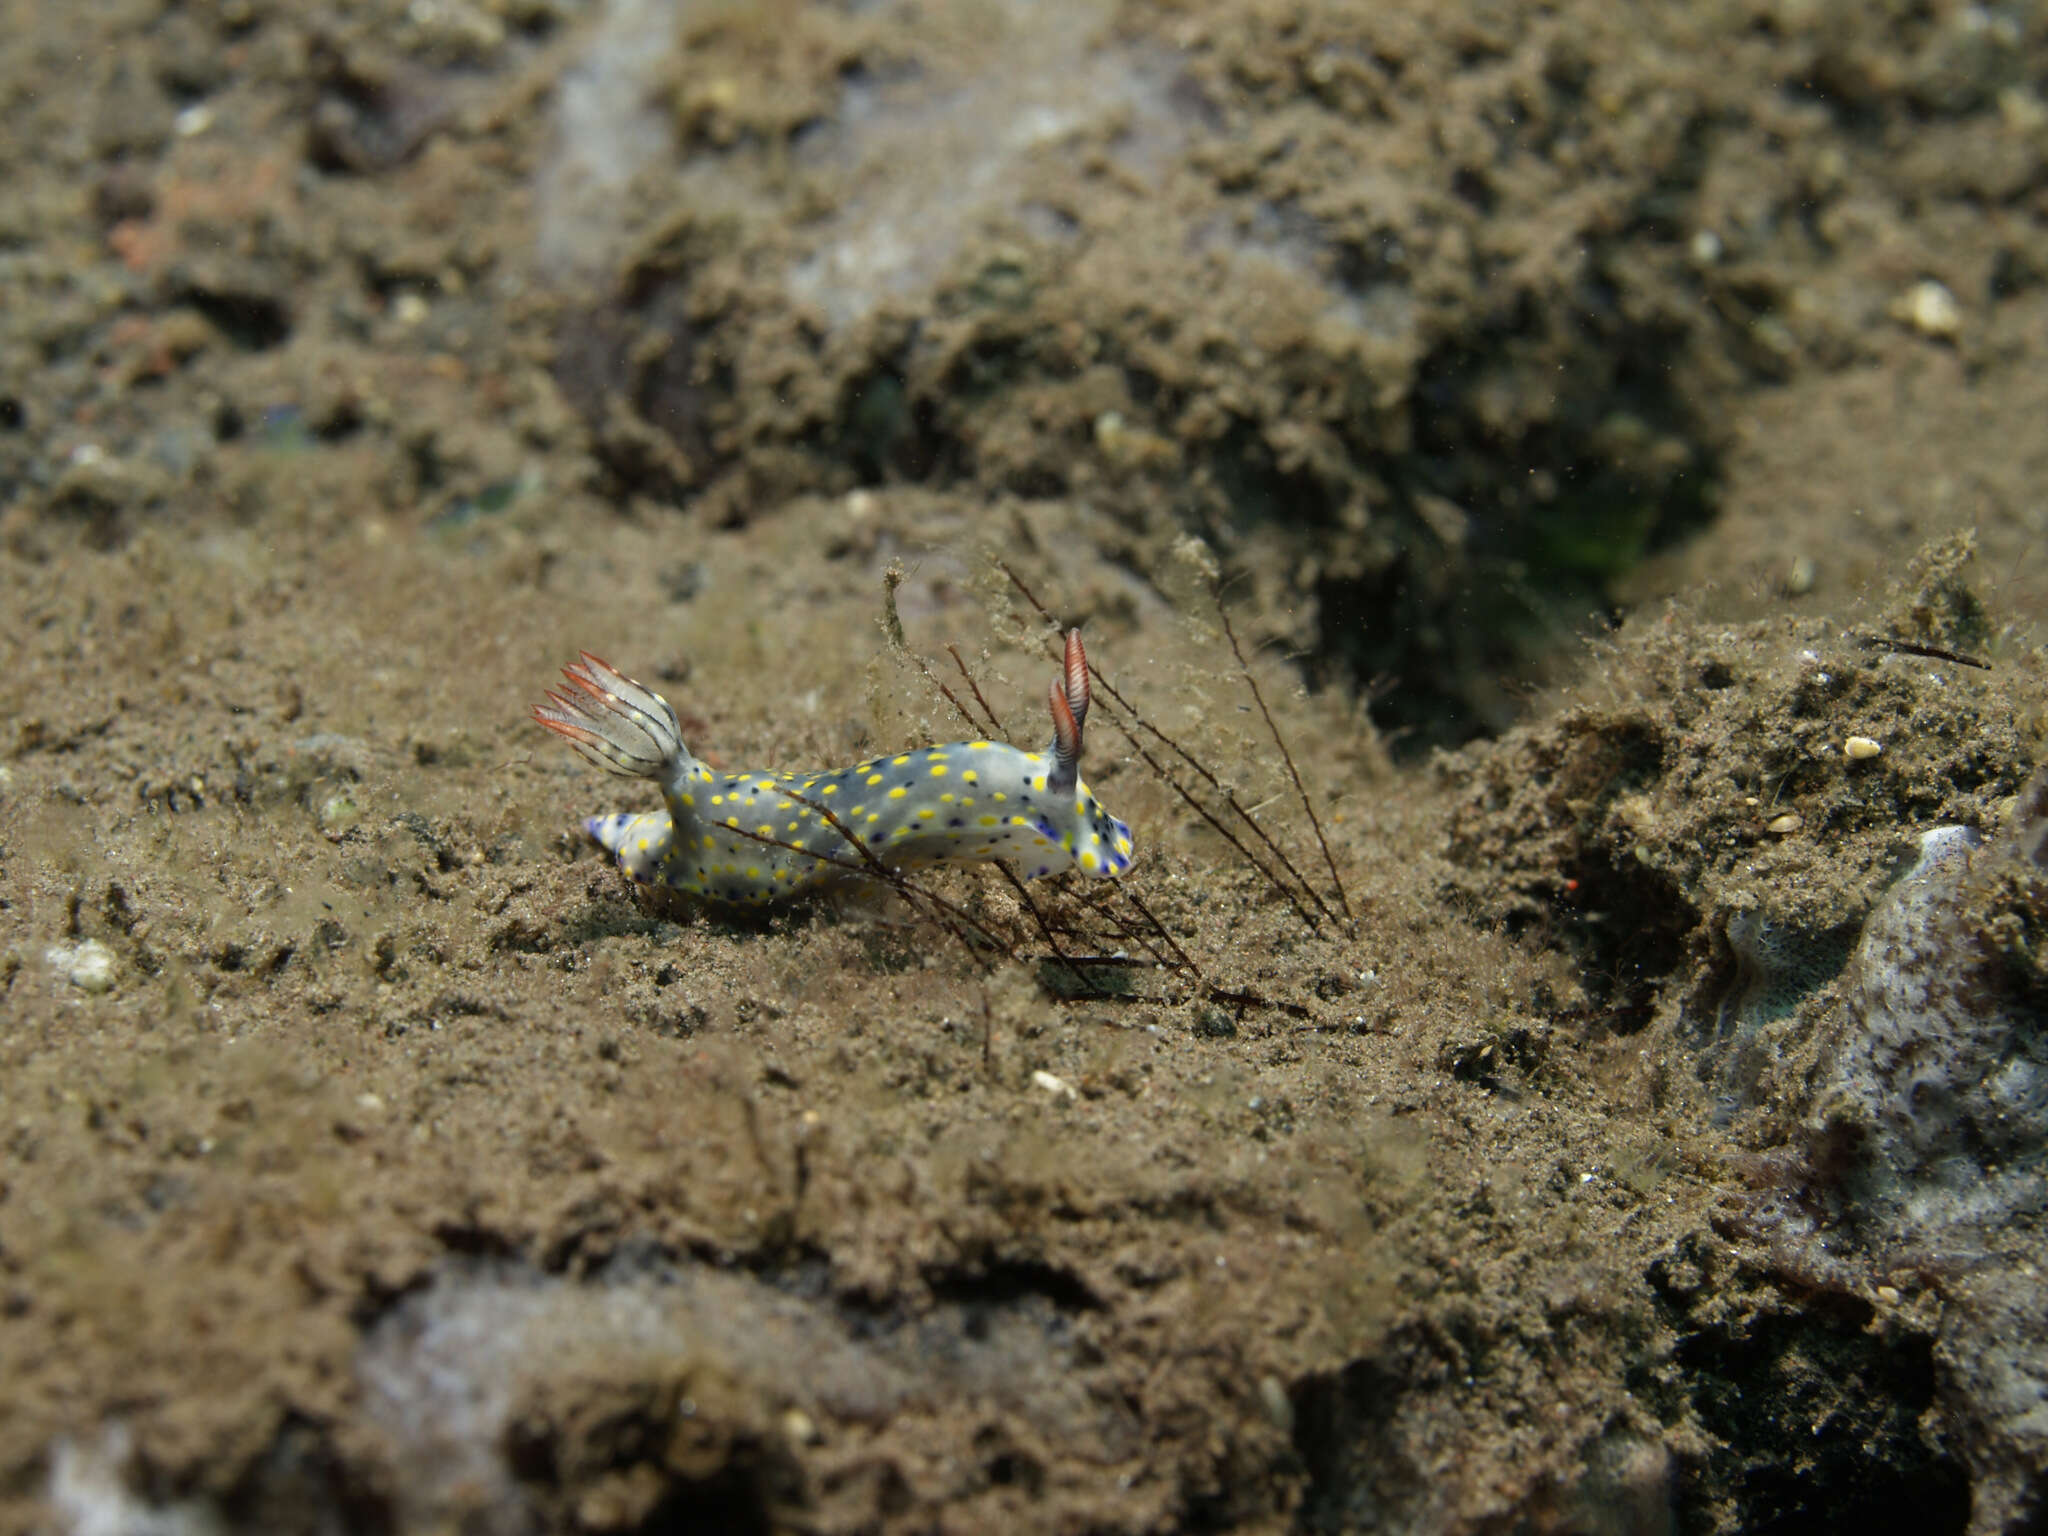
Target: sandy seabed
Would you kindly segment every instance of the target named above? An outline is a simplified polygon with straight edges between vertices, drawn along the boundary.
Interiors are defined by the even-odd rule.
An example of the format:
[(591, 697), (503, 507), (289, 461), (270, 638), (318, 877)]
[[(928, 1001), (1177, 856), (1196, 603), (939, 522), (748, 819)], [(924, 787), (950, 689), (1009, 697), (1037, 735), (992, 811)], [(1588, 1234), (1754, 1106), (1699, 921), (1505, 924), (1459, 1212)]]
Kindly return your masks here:
[[(2048, 1511), (2039, 1203), (1879, 1217), (1835, 1096), (1867, 986), (1857, 938), (1930, 827), (1968, 825), (2001, 857), (2048, 727), (2040, 419), (2048, 398), (2048, 23), (2016, 8), (1807, 6), (1062, 5), (13, 3), (0, 12), (0, 1440), (0, 1531), (2016, 1531)], [(1083, 623), (1102, 675), (1085, 772), (1140, 847), (1125, 881), (1012, 886), (987, 869), (918, 873), (953, 918), (888, 894), (757, 917), (641, 900), (575, 828), (653, 795), (584, 767), (526, 713), (581, 648), (660, 688), (707, 762), (800, 770), (967, 735), (977, 686), (1006, 740), (1042, 745), (1055, 624)], [(2016, 872), (1957, 898), (1970, 956), (1993, 955), (2007, 1066), (2040, 1061), (2048, 889)], [(2040, 1165), (2023, 1093), (2011, 1139), (1956, 1154), (1987, 1176)]]

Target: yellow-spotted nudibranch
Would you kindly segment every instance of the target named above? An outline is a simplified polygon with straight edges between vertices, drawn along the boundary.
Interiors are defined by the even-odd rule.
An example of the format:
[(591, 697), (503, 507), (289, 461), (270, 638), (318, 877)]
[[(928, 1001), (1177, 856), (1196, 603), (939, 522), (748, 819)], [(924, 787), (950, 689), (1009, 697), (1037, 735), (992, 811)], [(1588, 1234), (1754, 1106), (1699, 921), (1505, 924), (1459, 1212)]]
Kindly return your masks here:
[(1078, 868), (1094, 878), (1120, 875), (1130, 866), (1134, 847), (1128, 826), (1108, 813), (1078, 774), (1089, 703), (1089, 671), (1078, 629), (1067, 634), (1063, 674), (1049, 689), (1054, 739), (1042, 754), (987, 740), (953, 742), (871, 760), (846, 769), (797, 775), (773, 772), (720, 773), (693, 757), (683, 742), (676, 714), (664, 698), (588, 653), (563, 671), (569, 685), (534, 708), (534, 718), (603, 769), (659, 783), (666, 809), (591, 817), (583, 827), (636, 882), (730, 903), (766, 903), (821, 889), (880, 866), (1012, 859), (1027, 878)]

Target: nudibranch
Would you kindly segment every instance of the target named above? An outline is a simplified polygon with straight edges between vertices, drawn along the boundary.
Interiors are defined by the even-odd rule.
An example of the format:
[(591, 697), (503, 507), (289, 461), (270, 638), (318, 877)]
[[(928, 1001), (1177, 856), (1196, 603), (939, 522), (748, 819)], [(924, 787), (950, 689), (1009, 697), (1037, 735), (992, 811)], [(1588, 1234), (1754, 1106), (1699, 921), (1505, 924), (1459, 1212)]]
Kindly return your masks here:
[(775, 903), (884, 869), (936, 863), (1011, 860), (1027, 879), (1074, 869), (1098, 878), (1122, 875), (1134, 857), (1130, 828), (1105, 809), (1078, 773), (1089, 701), (1089, 668), (1078, 629), (1067, 634), (1063, 671), (1048, 692), (1054, 738), (1043, 753), (989, 740), (959, 741), (878, 757), (849, 768), (808, 773), (717, 772), (687, 750), (675, 712), (662, 696), (590, 654), (562, 670), (569, 686), (549, 693), (533, 717), (598, 766), (618, 775), (657, 781), (665, 809), (594, 816), (582, 825), (635, 882), (729, 903)]

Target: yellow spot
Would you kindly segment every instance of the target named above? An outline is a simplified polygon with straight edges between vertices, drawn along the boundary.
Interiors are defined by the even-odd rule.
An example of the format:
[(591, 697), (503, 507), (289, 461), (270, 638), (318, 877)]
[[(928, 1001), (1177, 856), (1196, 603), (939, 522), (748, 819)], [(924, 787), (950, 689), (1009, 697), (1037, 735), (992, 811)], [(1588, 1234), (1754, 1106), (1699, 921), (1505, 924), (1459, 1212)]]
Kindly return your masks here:
[(955, 801), (955, 796), (950, 793), (946, 793), (939, 796), (941, 803), (950, 804)]
[(1003, 791), (994, 791), (992, 797), (995, 801), (1001, 801), (1006, 800), (1007, 796)]
[(882, 776), (878, 774), (873, 774), (866, 778), (865, 783), (871, 787), (882, 783)]
[(978, 775), (976, 771), (970, 769), (963, 772), (963, 781), (969, 784), (978, 783)]
[(933, 818), (936, 814), (934, 809), (928, 807), (920, 810), (917, 814), (919, 820), (927, 820)]
[(978, 819), (978, 824), (984, 827), (991, 827), (998, 824), (998, 819), (990, 815), (984, 815)]
[(935, 778), (945, 777), (949, 769), (942, 763), (938, 763), (930, 768), (930, 775)]
[(694, 798), (690, 793), (684, 792), (681, 796), (682, 803), (687, 807), (694, 807), (695, 803)]
[(838, 784), (831, 784), (824, 787), (822, 793), (825, 795), (831, 795), (837, 793), (839, 788)]
[(1061, 846), (1065, 851), (1072, 852), (1073, 848), (1073, 839), (1071, 834), (1061, 839)]
[(749, 865), (746, 871), (746, 875), (749, 880), (758, 881), (760, 878), (760, 871), (759, 867)]
[(1047, 782), (1047, 777), (1042, 775), (1031, 781), (1034, 788), (1040, 791), (1046, 790)]
[(1013, 815), (1011, 818), (1011, 825), (1023, 826), (1026, 825), (1026, 818), (1021, 815)]
[(777, 805), (777, 810), (785, 810), (790, 808), (793, 802), (786, 799), (780, 801)]
[(801, 787), (806, 790), (812, 788), (816, 781), (812, 778), (803, 781)]
[(765, 837), (772, 837), (773, 829), (773, 825), (764, 823), (756, 829), (758, 834)]
[(1081, 867), (1086, 871), (1092, 871), (1096, 869), (1100, 861), (1094, 851), (1085, 851), (1080, 857)]
[(786, 830), (793, 832), (798, 830), (798, 821), (792, 820), (787, 825)]
[(976, 740), (968, 744), (969, 748), (973, 750), (986, 750), (991, 747), (991, 743), (986, 740)]
[(714, 845), (714, 839), (709, 835), (705, 835), (702, 840), (702, 846), (707, 850), (712, 849)]
[(726, 820), (725, 824), (729, 827), (734, 828), (738, 828), (738, 820), (736, 816), (729, 816)]
[(1048, 840), (1041, 836), (1034, 838), (1034, 846), (1043, 847), (1050, 846)]
[(908, 754), (904, 754), (895, 757), (891, 760), (893, 764), (899, 766), (907, 763), (911, 760)]
[(1119, 836), (1115, 841), (1115, 845), (1119, 853), (1127, 855), (1131, 853), (1133, 844), (1128, 837)]
[(645, 838), (640, 838), (637, 843), (638, 850), (645, 851), (649, 848), (649, 840)]
[(899, 786), (889, 790), (888, 797), (892, 799), (901, 799), (906, 795), (906, 791), (903, 787)]
[(879, 813), (869, 813), (866, 819), (870, 823), (880, 820)]
[(724, 795), (714, 795), (711, 800), (711, 804), (715, 806), (723, 805)]

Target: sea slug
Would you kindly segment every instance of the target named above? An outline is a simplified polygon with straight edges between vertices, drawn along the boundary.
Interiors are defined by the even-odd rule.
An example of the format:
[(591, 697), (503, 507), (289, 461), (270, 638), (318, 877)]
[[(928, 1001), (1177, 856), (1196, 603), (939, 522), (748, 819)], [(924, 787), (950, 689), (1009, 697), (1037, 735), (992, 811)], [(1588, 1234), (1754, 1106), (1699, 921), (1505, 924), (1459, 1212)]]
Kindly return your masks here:
[(1054, 738), (1043, 754), (988, 740), (953, 742), (878, 758), (845, 769), (796, 775), (769, 771), (718, 773), (689, 753), (669, 702), (589, 653), (563, 671), (569, 685), (534, 708), (534, 718), (608, 772), (657, 781), (666, 809), (643, 813), (621, 812), (588, 818), (583, 827), (636, 882), (728, 903), (768, 903), (908, 865), (1013, 859), (1028, 878), (1076, 868), (1095, 878), (1122, 875), (1134, 856), (1130, 828), (1108, 813), (1078, 774), (1089, 699), (1089, 669), (1078, 629), (1067, 634), (1063, 674), (1049, 689)]

